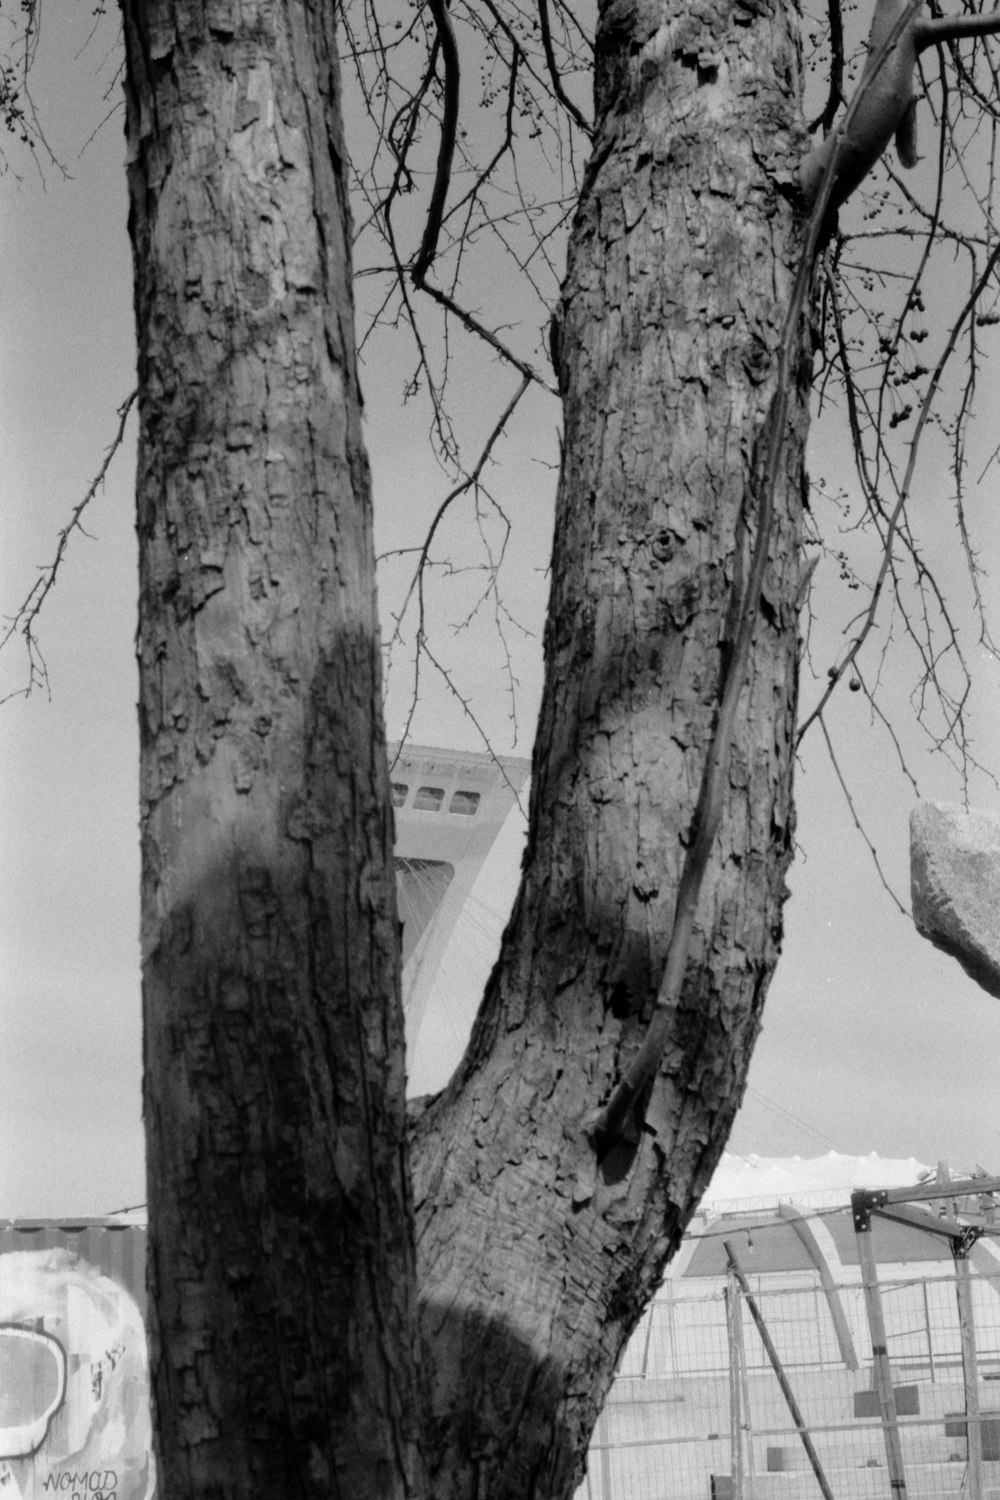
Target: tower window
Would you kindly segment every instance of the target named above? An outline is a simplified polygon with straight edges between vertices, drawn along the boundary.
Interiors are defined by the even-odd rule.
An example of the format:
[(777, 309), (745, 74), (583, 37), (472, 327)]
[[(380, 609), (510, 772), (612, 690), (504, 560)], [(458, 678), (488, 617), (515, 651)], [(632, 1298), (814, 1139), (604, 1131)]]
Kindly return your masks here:
[(417, 789), (412, 806), (416, 810), (421, 810), (438, 812), (441, 808), (444, 800), (444, 788), (424, 786)]

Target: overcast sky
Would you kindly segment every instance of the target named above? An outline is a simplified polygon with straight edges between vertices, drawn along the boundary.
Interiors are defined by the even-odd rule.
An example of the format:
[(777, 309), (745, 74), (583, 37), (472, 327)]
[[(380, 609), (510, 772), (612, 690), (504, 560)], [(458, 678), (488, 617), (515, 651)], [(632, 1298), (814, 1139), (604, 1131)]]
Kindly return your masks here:
[[(132, 515), (134, 422), (106, 486), (86, 515), (89, 537), (77, 536), (39, 628), (52, 688), (0, 706), (0, 1217), (100, 1214), (145, 1200), (140, 1099), (134, 533)], [(1000, 1169), (1000, 1115), (995, 1078), (1000, 1048), (1000, 1006), (922, 940), (884, 894), (816, 734), (806, 743), (798, 773), (799, 856), (792, 875), (784, 956), (768, 1002), (765, 1027), (731, 1145), (741, 1153), (814, 1155), (832, 1148)], [(102, 116), (101, 86), (117, 91), (100, 45), (71, 62), (90, 20), (82, 5), (60, 36), (44, 37), (33, 93), (51, 145), (70, 170), (0, 177), (0, 613), (10, 614), (54, 549), (58, 532), (98, 467), (135, 374), (121, 120), (116, 116), (80, 151)], [(506, 602), (535, 635), (512, 634), (520, 716), (515, 740), (499, 650), (484, 624), (461, 635), (439, 626), (461, 686), (475, 690), (477, 711), (499, 750), (529, 755), (540, 680), (540, 632), (551, 516), (556, 412), (541, 400), (522, 416), (495, 481), (515, 530)], [(399, 406), (400, 379), (391, 362), (364, 369), (380, 547), (412, 544), (448, 486), (424, 443), (422, 419)], [(891, 884), (908, 898), (908, 815), (916, 797), (859, 695), (846, 694), (832, 725), (844, 767)], [(451, 983), (424, 1041), (418, 1081), (422, 1088), (450, 1067), (491, 953), (485, 933), (503, 921), (516, 873), (518, 830), (507, 830), (505, 859), (476, 893), (467, 977)], [(468, 749), (480, 747), (453, 702), (428, 683), (414, 737)], [(982, 659), (978, 750), (986, 761), (998, 762), (1000, 685), (995, 664)], [(923, 796), (960, 796), (955, 774), (909, 729), (905, 738)], [(993, 477), (969, 503), (990, 557), (1000, 548)], [(942, 539), (950, 527), (943, 470), (919, 484), (913, 504), (941, 510)], [(811, 468), (852, 483), (825, 428), (814, 440)], [(389, 733), (400, 733), (407, 706), (406, 674), (398, 674), (389, 703)], [(10, 647), (0, 659), (0, 681), (8, 692), (23, 678), (23, 657)], [(501, 372), (495, 390), (464, 392), (466, 404), (488, 411), (506, 388)], [(835, 580), (823, 563), (813, 589), (820, 620)], [(1000, 809), (997, 792), (983, 778), (973, 790), (977, 806)], [(388, 612), (402, 575), (398, 564), (385, 575), (381, 603)], [(817, 635), (819, 673), (836, 643), (831, 625)], [(806, 673), (802, 700), (814, 702), (818, 683)], [(1000, 614), (995, 583), (986, 579), (987, 601)]]

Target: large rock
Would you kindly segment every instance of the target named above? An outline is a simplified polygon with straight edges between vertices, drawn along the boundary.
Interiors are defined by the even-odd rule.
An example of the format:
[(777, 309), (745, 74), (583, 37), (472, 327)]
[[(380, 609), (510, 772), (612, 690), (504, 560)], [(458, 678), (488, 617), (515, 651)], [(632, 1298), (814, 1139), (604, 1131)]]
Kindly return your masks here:
[(910, 815), (910, 861), (913, 916), (918, 931), (940, 949), (956, 958), (969, 975), (989, 993), (1000, 998), (1000, 814), (970, 811), (956, 805), (923, 800)]

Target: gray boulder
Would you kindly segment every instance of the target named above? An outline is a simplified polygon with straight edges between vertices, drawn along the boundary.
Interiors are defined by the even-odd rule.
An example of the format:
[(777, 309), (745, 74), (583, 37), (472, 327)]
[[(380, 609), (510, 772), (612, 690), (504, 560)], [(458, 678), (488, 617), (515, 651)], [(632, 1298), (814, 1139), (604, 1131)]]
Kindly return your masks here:
[(910, 861), (913, 916), (918, 931), (941, 950), (956, 958), (968, 974), (991, 995), (1000, 998), (1000, 814), (965, 810), (961, 806), (923, 800), (910, 815)]

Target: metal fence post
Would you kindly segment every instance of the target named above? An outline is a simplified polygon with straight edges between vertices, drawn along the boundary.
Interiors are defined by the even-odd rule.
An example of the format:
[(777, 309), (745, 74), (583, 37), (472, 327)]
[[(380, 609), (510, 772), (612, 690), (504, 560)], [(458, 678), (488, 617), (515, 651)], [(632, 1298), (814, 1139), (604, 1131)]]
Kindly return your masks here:
[(892, 1495), (898, 1500), (905, 1500), (906, 1487), (899, 1430), (879, 1285), (871, 1232), (871, 1200), (879, 1197), (862, 1189), (852, 1193), (851, 1203), (873, 1354), (873, 1370), (880, 1411)]
[(973, 1303), (968, 1260), (969, 1241), (964, 1237), (952, 1243), (956, 1274), (956, 1287), (964, 1380), (969, 1484), (969, 1500), (982, 1500), (982, 1432), (979, 1401), (978, 1374)]
[(731, 1456), (731, 1471), (733, 1482), (733, 1500), (745, 1500), (742, 1429), (743, 1425), (742, 1400), (741, 1321), (742, 1313), (739, 1298), (739, 1289), (734, 1270), (731, 1265), (727, 1273), (726, 1292), (727, 1331), (729, 1357), (730, 1438)]
[(821, 1491), (825, 1500), (835, 1500), (810, 1435), (786, 1376), (777, 1351), (740, 1265), (735, 1249), (729, 1240), (722, 1241), (733, 1272), (738, 1281), (776, 1376)]
[(936, 1379), (934, 1357), (933, 1339), (927, 1281), (923, 1280), (922, 1287), (929, 1368), (931, 1383), (934, 1384)]

